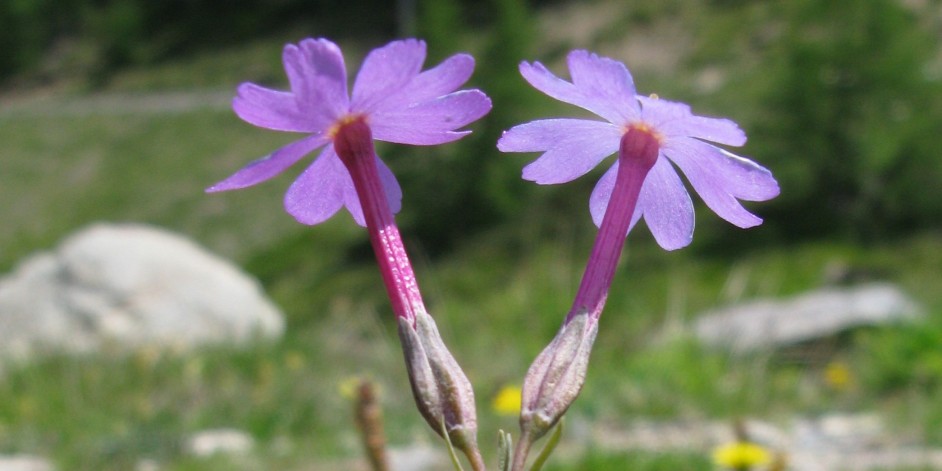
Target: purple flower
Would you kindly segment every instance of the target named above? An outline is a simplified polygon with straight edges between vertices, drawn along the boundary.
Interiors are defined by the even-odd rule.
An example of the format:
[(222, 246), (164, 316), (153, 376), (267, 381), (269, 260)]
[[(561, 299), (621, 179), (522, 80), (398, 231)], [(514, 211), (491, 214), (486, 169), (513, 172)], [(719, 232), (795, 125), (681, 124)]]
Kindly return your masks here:
[[(539, 184), (565, 183), (586, 174), (606, 157), (618, 151), (622, 137), (632, 130), (647, 132), (658, 145), (657, 159), (645, 178), (630, 223), (629, 230), (643, 217), (660, 246), (668, 250), (684, 247), (691, 242), (694, 226), (694, 213), (691, 198), (673, 166), (678, 167), (708, 206), (721, 217), (735, 225), (744, 228), (758, 225), (763, 221), (742, 207), (739, 200), (762, 201), (775, 197), (779, 192), (778, 184), (768, 170), (749, 160), (712, 145), (706, 141), (732, 146), (742, 146), (746, 140), (745, 134), (733, 121), (693, 115), (688, 105), (657, 98), (638, 96), (630, 73), (622, 63), (581, 50), (569, 53), (567, 60), (572, 82), (558, 78), (540, 63), (520, 63), (521, 74), (534, 87), (555, 99), (581, 107), (603, 118), (608, 122), (579, 119), (545, 119), (518, 125), (505, 132), (498, 142), (498, 148), (505, 152), (545, 152), (523, 169), (523, 177)], [(596, 225), (601, 224), (614, 188), (619, 164), (617, 160), (598, 182), (590, 198), (590, 211)]]
[[(290, 92), (273, 90), (251, 83), (242, 83), (233, 102), (233, 109), (240, 118), (253, 125), (274, 130), (304, 133), (308, 135), (246, 166), (228, 178), (208, 188), (208, 192), (246, 188), (274, 177), (312, 151), (324, 147), (320, 154), (294, 182), (285, 195), (285, 209), (301, 223), (314, 225), (327, 219), (345, 206), (359, 225), (367, 224), (350, 174), (336, 154), (333, 141), (342, 125), (361, 120), (367, 123), (374, 138), (381, 141), (418, 145), (433, 145), (457, 140), (471, 131), (455, 131), (480, 118), (491, 109), (490, 99), (479, 90), (455, 90), (468, 80), (474, 68), (474, 59), (466, 54), (454, 55), (432, 69), (421, 71), (427, 48), (423, 41), (411, 39), (392, 42), (368, 53), (353, 85), (352, 94), (348, 95), (346, 71), (342, 54), (338, 46), (326, 39), (305, 39), (297, 45), (287, 44), (283, 52), (283, 61), (290, 85)], [(401, 206), (401, 192), (398, 182), (388, 167), (377, 157), (379, 174), (391, 211), (397, 213)]]

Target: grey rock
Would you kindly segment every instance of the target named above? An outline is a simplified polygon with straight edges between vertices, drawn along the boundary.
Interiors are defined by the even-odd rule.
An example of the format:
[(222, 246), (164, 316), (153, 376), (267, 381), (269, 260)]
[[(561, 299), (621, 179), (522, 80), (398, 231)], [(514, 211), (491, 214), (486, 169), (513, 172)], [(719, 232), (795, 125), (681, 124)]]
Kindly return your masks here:
[[(771, 452), (785, 454), (788, 471), (846, 471), (850, 470), (873, 471), (909, 467), (921, 469), (942, 469), (942, 449), (921, 447), (909, 442), (897, 432), (886, 428), (883, 419), (874, 413), (844, 414), (833, 413), (814, 418), (796, 417), (779, 424), (758, 420), (745, 420), (743, 425), (750, 441), (760, 444)], [(694, 451), (706, 454), (718, 447), (736, 440), (732, 421), (703, 421), (699, 420), (665, 421), (635, 420), (625, 425), (602, 424), (595, 427), (592, 436), (584, 445), (586, 449), (621, 451), (642, 450), (666, 452), (679, 450)]]
[[(437, 471), (453, 469), (451, 462), (446, 450), (444, 442), (439, 442), (432, 444), (422, 441), (400, 446), (390, 446), (387, 451), (388, 467), (390, 471)], [(357, 457), (333, 461), (320, 462), (310, 469), (326, 470), (369, 471), (374, 469), (365, 457)], [(357, 443), (357, 454), (363, 454)]]
[(760, 300), (703, 313), (697, 318), (694, 328), (696, 337), (705, 344), (716, 347), (723, 347), (742, 352), (777, 348), (828, 337), (857, 327), (880, 325), (918, 318), (923, 311), (919, 305), (894, 285), (886, 283), (873, 283), (849, 288), (827, 288), (783, 300)]
[(29, 455), (0, 455), (0, 471), (52, 471), (54, 468), (50, 462), (42, 458)]
[(449, 469), (450, 462), (444, 450), (444, 443), (436, 447), (426, 444), (416, 444), (400, 447), (394, 447), (390, 448), (388, 453), (390, 469), (394, 471), (435, 471), (445, 469)]
[(221, 342), (240, 343), (256, 338), (278, 338), (285, 328), (282, 314), (264, 295), (258, 283), (229, 262), (208, 252), (186, 238), (161, 229), (135, 224), (97, 224), (68, 237), (55, 251), (37, 254), (25, 260), (8, 276), (0, 280), (0, 356), (26, 358), (38, 351), (88, 352), (111, 346), (134, 348), (153, 346), (184, 350), (198, 345)]
[(210, 429), (193, 434), (187, 441), (186, 448), (190, 454), (199, 457), (207, 457), (219, 454), (244, 454), (250, 452), (254, 445), (254, 440), (251, 435), (240, 430), (232, 429)]

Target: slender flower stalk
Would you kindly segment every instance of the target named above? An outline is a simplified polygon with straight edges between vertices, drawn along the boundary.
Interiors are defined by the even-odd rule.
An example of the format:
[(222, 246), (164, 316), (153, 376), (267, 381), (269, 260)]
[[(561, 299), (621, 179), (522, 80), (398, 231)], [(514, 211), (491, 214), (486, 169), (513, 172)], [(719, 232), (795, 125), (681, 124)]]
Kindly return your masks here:
[(414, 325), (417, 311), (425, 312), (425, 307), (409, 260), (391, 210), (379, 175), (371, 133), (363, 118), (356, 118), (339, 126), (334, 137), (334, 147), (340, 159), (350, 174), (362, 209), (365, 222), (383, 281), (395, 315)]
[(643, 127), (632, 127), (622, 136), (618, 156), (619, 166), (613, 190), (576, 296), (572, 307), (564, 323), (568, 323), (581, 312), (588, 312), (590, 317), (597, 320), (601, 315), (607, 296), (624, 244), (624, 239), (630, 225), (644, 181), (657, 159), (659, 143), (657, 137)]

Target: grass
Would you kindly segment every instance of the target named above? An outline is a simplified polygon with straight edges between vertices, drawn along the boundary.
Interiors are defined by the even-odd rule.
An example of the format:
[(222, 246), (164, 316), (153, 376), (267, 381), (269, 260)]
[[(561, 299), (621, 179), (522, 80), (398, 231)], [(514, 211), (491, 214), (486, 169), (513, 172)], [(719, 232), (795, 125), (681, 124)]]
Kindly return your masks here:
[[(331, 287), (297, 294), (293, 289), (278, 290), (280, 283), (297, 286), (296, 279), (269, 282), (277, 299), (292, 310), (285, 340), (238, 351), (219, 346), (184, 356), (147, 349), (128, 355), (53, 356), (8, 371), (0, 383), (0, 450), (52, 455), (62, 469), (127, 469), (144, 458), (157, 461), (166, 469), (306, 469), (306, 465), (358, 455), (349, 402), (339, 394), (339, 385), (350, 375), (367, 375), (380, 383), (391, 443), (404, 444), (414, 437), (433, 438), (412, 408), (390, 318), (369, 264), (353, 264)], [(896, 427), (931, 443), (942, 443), (933, 425), (942, 412), (936, 401), (942, 375), (937, 347), (942, 336), (938, 293), (920, 298), (932, 312), (926, 326), (876, 329), (846, 339), (833, 355), (848, 363), (856, 383), (850, 390), (833, 390), (822, 380), (822, 367), (831, 357), (799, 365), (771, 354), (737, 358), (702, 348), (672, 328), (664, 315), (672, 301), (658, 285), (682, 277), (684, 287), (666, 291), (689, 296), (679, 322), (716, 301), (729, 279), (749, 266), (763, 266), (763, 275), (775, 280), (779, 295), (817, 284), (816, 276), (832, 259), (868, 261), (876, 267), (891, 268), (909, 262), (908, 274), (898, 279), (912, 294), (930, 288), (934, 257), (913, 257), (922, 250), (942, 250), (941, 241), (927, 236), (869, 250), (832, 244), (815, 244), (776, 251), (764, 251), (730, 262), (679, 255), (682, 261), (668, 262), (642, 246), (635, 259), (659, 261), (635, 279), (630, 274), (641, 271), (630, 257), (620, 272), (603, 323), (586, 389), (570, 414), (616, 427), (635, 418), (716, 418), (746, 416), (775, 421), (794, 415), (839, 410), (879, 410), (893, 418)], [(520, 254), (510, 275), (494, 276), (506, 269), (484, 244), (472, 244), (440, 263), (423, 267), (418, 275), (432, 290), (432, 304), (445, 337), (478, 389), (484, 444), (498, 427), (514, 430), (513, 423), (488, 411), (489, 394), (506, 382), (518, 380), (532, 356), (554, 332), (572, 287), (573, 262), (559, 263), (561, 253), (577, 251), (572, 244), (548, 241)], [(663, 454), (597, 451), (575, 461), (563, 460), (554, 469), (706, 469), (706, 450)], [(259, 442), (253, 461), (201, 460), (185, 454), (184, 437), (200, 429), (230, 427), (246, 430)], [(759, 277), (753, 276), (743, 296), (770, 289)], [(311, 271), (310, 279), (329, 276)]]
[[(53, 458), (59, 470), (129, 470), (148, 459), (168, 470), (331, 469), (360, 453), (348, 401), (339, 392), (339, 385), (354, 374), (373, 378), (380, 386), (392, 445), (435, 440), (413, 407), (388, 306), (362, 230), (343, 215), (313, 229), (298, 225), (280, 209), (281, 197), (295, 171), (249, 190), (206, 196), (202, 189), (288, 140), (287, 136), (252, 129), (224, 110), (197, 109), (172, 113), (0, 116), (0, 202), (0, 272), (9, 272), (28, 253), (50, 249), (74, 230), (97, 220), (144, 222), (180, 231), (256, 274), (289, 318), (284, 340), (237, 350), (218, 345), (185, 355), (146, 349), (123, 356), (110, 352), (74, 357), (52, 354), (29, 364), (8, 365), (0, 380), (0, 453), (32, 453)], [(641, 229), (634, 233), (603, 316), (588, 383), (570, 414), (588, 421), (618, 426), (637, 418), (679, 419), (752, 417), (773, 421), (831, 411), (876, 410), (890, 418), (893, 429), (926, 443), (942, 445), (942, 405), (936, 400), (942, 387), (942, 299), (938, 269), (942, 264), (942, 234), (927, 232), (865, 247), (836, 241), (713, 250), (730, 234), (706, 211), (698, 217), (697, 242), (688, 250), (664, 254)], [(425, 256), (419, 240), (410, 247), (427, 300), (450, 347), (476, 385), (481, 419), (481, 440), (490, 454), (497, 428), (516, 430), (513, 420), (495, 416), (487, 406), (490, 396), (506, 384), (519, 381), (531, 360), (555, 333), (575, 291), (594, 232), (586, 214), (561, 212), (559, 202), (544, 196), (514, 222), (465, 239), (453, 251), (438, 257)], [(821, 286), (824, 272), (837, 264), (898, 283), (927, 308), (923, 324), (872, 329), (837, 339), (833, 348), (803, 361), (775, 353), (739, 357), (702, 348), (687, 335), (687, 325), (696, 314), (718, 305), (756, 297), (786, 296)], [(663, 453), (614, 451), (589, 448), (552, 464), (552, 471), (594, 469), (709, 469), (708, 449)], [(239, 54), (229, 52), (212, 61), (192, 59), (154, 71), (132, 71), (113, 80), (116, 91), (218, 86)], [(197, 459), (185, 453), (185, 437), (198, 430), (231, 426), (251, 433), (258, 443), (250, 458)], [(262, 79), (275, 77), (278, 64), (260, 50), (278, 50), (278, 46), (251, 45), (248, 75)], [(832, 360), (845, 363), (854, 382), (841, 390), (828, 385), (822, 374)], [(769, 240), (760, 227), (735, 240)]]
[(621, 470), (674, 471), (678, 470), (695, 471), (705, 471), (714, 469), (709, 461), (703, 454), (695, 453), (669, 453), (635, 452), (614, 454), (603, 452), (590, 452), (586, 458), (575, 464), (563, 466), (551, 465), (547, 467), (547, 471), (585, 471), (608, 470)]

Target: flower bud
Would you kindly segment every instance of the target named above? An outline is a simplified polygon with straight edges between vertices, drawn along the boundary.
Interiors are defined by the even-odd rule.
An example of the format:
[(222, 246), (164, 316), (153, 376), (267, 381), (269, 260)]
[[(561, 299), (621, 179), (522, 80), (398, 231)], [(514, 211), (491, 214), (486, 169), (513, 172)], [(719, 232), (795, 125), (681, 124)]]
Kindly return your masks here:
[(477, 426), (475, 401), (471, 383), (444, 344), (432, 317), (422, 310), (416, 312), (414, 327), (407, 319), (399, 318), (399, 333), (414, 397), (419, 410), (430, 426), (440, 435), (447, 433), (452, 446), (461, 450), (473, 460), (472, 455), (480, 457), (476, 440)]
[(581, 311), (564, 324), (555, 338), (540, 354), (532, 364), (524, 380), (520, 420), (521, 432), (531, 440), (539, 439), (558, 422), (578, 395), (584, 383), (592, 347), (598, 331), (598, 321), (585, 311)]

